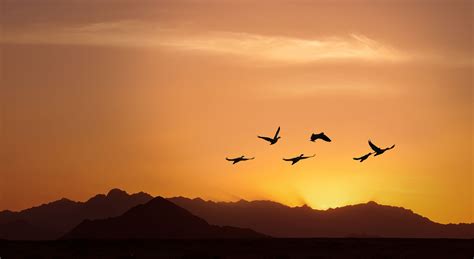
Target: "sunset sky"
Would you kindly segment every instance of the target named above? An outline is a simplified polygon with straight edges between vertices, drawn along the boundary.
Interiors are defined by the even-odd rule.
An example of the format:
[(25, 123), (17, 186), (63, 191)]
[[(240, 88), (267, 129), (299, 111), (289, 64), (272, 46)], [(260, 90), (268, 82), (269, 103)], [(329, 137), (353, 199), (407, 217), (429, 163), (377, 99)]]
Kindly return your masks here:
[[(0, 69), (0, 209), (19, 210), (64, 197), (81, 200), (116, 187), (132, 192), (144, 191), (153, 195), (197, 197), (219, 201), (267, 199), (293, 206), (306, 204), (318, 210), (370, 201), (408, 208), (439, 223), (474, 222), (473, 162), (473, 5), (471, 0), (352, 0), (156, 0), (2, 0), (0, 6), (1, 38)], [(383, 148), (396, 143), (395, 149), (361, 163), (351, 159), (369, 152), (368, 138)], [(260, 135), (272, 136), (279, 125), (282, 138), (272, 147), (255, 136)], [(301, 153), (317, 155), (293, 166), (281, 160)], [(310, 134), (323, 131), (334, 140), (330, 143), (309, 141)], [(233, 165), (224, 159), (241, 155), (256, 156), (255, 160)]]

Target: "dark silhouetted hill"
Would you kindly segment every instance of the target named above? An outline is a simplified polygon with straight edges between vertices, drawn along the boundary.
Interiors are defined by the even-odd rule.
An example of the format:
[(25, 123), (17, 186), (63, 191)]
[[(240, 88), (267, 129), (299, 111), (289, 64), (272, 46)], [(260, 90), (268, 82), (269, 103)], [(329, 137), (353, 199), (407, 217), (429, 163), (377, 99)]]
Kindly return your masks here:
[[(84, 220), (87, 219), (97, 219), (117, 216), (122, 214), (129, 209), (137, 205), (145, 203), (154, 198), (148, 194), (142, 192), (130, 195), (124, 191), (117, 189), (112, 189), (107, 195), (101, 194), (95, 196), (84, 202), (77, 202), (66, 199), (59, 200), (36, 207), (33, 207), (19, 212), (5, 211), (0, 212), (0, 238), (9, 239), (37, 240), (56, 239), (60, 237)], [(22, 222), (21, 228), (22, 230), (13, 235), (7, 230), (16, 228), (14, 226), (20, 227), (19, 222)], [(31, 227), (31, 231), (26, 230)]]
[(35, 240), (48, 238), (52, 238), (51, 232), (46, 230), (39, 227), (34, 226), (24, 220), (14, 220), (7, 223), (0, 224), (0, 235), (1, 239), (15, 240), (19, 240), (24, 239), (25, 236), (30, 237), (27, 239)]
[[(222, 226), (232, 226), (242, 228), (249, 228), (267, 235), (277, 237), (416, 237), (439, 238), (474, 238), (474, 224), (442, 224), (436, 223), (409, 210), (403, 208), (382, 205), (372, 202), (326, 210), (314, 210), (307, 206), (295, 207), (290, 207), (271, 201), (260, 201), (216, 202), (178, 197), (167, 199), (213, 225)], [(144, 204), (154, 198), (146, 193), (138, 193), (130, 195), (120, 189), (113, 189), (107, 195), (99, 194), (84, 202), (77, 202), (66, 199), (62, 199), (18, 212), (6, 211), (0, 212), (0, 239), (37, 240), (57, 239), (67, 233), (84, 220), (94, 220), (120, 216), (128, 210), (140, 204)]]
[(190, 199), (181, 197), (169, 198), (169, 200), (214, 225), (228, 225), (239, 227), (250, 228), (258, 232), (277, 237), (365, 237), (446, 238), (474, 238), (474, 224), (442, 224), (436, 223), (409, 210), (399, 207), (381, 205), (373, 202), (325, 210), (314, 210), (307, 206), (297, 207), (290, 207), (270, 201), (254, 201), (250, 202), (242, 200), (237, 202), (219, 202), (205, 201), (201, 199)]
[(161, 197), (157, 197), (146, 203), (135, 207), (129, 210), (120, 216), (112, 218), (95, 220), (85, 220), (62, 238), (67, 239), (189, 239), (212, 238), (262, 238), (264, 236), (249, 229), (244, 229), (232, 227), (222, 227), (209, 225), (206, 221), (192, 214), (186, 210)]

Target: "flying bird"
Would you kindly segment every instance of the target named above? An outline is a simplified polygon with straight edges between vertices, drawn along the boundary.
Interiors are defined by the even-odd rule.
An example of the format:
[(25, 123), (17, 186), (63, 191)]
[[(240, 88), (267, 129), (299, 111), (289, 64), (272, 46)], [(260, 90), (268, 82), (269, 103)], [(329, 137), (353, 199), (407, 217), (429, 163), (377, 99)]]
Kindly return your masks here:
[(352, 158), (355, 160), (359, 160), (359, 162), (362, 162), (368, 158), (374, 153), (370, 152), (369, 153), (357, 158)]
[(283, 158), (284, 161), (290, 161), (293, 163), (290, 165), (293, 165), (300, 161), (300, 160), (314, 157), (316, 155), (314, 154), (311, 156), (304, 156), (304, 154), (300, 154), (299, 156), (292, 158), (287, 159)]
[(280, 140), (279, 131), (280, 133), (280, 128), (279, 126), (273, 138), (262, 136), (258, 136), (258, 138), (260, 138), (271, 143), (269, 144), (271, 145), (275, 144), (278, 140), (279, 138)]
[(313, 133), (310, 138), (310, 141), (314, 142), (318, 139), (319, 139), (323, 140), (327, 142), (331, 142), (331, 140), (327, 135), (326, 136), (324, 132), (322, 132), (318, 134)]
[(242, 161), (253, 160), (254, 158), (255, 157), (249, 158), (247, 158), (242, 155), (242, 156), (234, 158), (227, 158), (226, 156), (226, 160), (228, 161), (232, 161), (233, 163), (231, 164), (235, 164)]
[(391, 147), (384, 148), (382, 149), (373, 144), (370, 140), (368, 142), (370, 146), (375, 152), (374, 156), (377, 156), (382, 154), (386, 151), (394, 148), (395, 146), (396, 145), (392, 145)]

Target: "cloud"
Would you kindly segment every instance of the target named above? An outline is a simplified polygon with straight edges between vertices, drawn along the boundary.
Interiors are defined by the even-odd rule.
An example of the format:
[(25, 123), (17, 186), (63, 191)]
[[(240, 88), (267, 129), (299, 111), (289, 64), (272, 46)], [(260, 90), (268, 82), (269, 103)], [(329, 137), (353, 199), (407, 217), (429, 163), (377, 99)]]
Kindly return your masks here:
[(338, 94), (342, 93), (349, 94), (362, 94), (366, 95), (368, 94), (372, 95), (389, 94), (396, 94), (394, 88), (390, 87), (375, 86), (375, 85), (368, 83), (364, 83), (357, 82), (353, 83), (343, 83), (327, 84), (329, 83), (321, 84), (299, 84), (294, 87), (288, 87), (284, 85), (274, 85), (266, 87), (265, 89), (270, 90), (274, 93), (273, 97), (294, 97), (309, 96), (322, 93), (323, 92), (327, 94), (329, 93)]
[(228, 54), (254, 59), (291, 63), (305, 63), (332, 60), (355, 60), (378, 61), (389, 61), (394, 62), (406, 60), (408, 57), (402, 54), (394, 49), (379, 43), (362, 35), (351, 35), (348, 37), (334, 37), (318, 39), (307, 39), (277, 36), (272, 36), (244, 33), (222, 32), (213, 32), (205, 35), (201, 35), (189, 37), (181, 37), (168, 39), (161, 44), (188, 51), (198, 51), (215, 53)]
[(384, 62), (400, 62), (408, 60), (409, 56), (400, 51), (360, 34), (319, 38), (301, 38), (281, 36), (219, 31), (197, 33), (193, 34), (175, 29), (165, 29), (155, 25), (131, 21), (120, 21), (116, 22), (105, 22), (88, 24), (63, 28), (32, 28), (31, 30), (11, 32), (6, 31), (2, 42), (19, 43), (66, 44), (91, 45), (127, 46), (136, 47), (156, 47), (173, 49), (188, 52), (196, 52), (205, 54), (234, 56), (264, 62), (297, 64), (324, 61), (361, 61)]

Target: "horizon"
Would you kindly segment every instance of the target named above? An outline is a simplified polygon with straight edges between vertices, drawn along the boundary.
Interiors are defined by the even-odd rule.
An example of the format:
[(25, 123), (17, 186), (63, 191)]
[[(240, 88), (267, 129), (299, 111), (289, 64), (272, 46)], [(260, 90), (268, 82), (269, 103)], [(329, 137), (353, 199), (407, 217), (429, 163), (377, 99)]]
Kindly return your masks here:
[[(407, 208), (436, 222), (445, 223), (474, 222), (473, 135), (474, 131), (473, 94), (474, 45), (472, 41), (472, 0), (359, 1), (297, 0), (256, 1), (176, 0), (120, 0), (114, 1), (6, 0), (1, 3), (0, 127), (0, 209), (20, 210), (61, 197), (83, 200), (112, 187), (133, 192), (141, 191), (166, 197), (183, 196), (219, 201), (246, 200), (269, 200), (290, 206), (306, 205), (319, 210), (372, 201)], [(394, 149), (361, 162), (352, 160), (372, 151), (368, 139), (383, 149), (395, 145)], [(273, 137), (279, 126), (281, 137), (274, 146), (256, 136)], [(316, 156), (291, 165), (286, 159), (302, 154)], [(310, 141), (310, 134), (324, 132), (332, 141)], [(243, 156), (256, 159), (233, 164), (225, 159)]]
[(154, 195), (147, 192), (142, 191), (138, 192), (130, 193), (125, 190), (118, 188), (110, 188), (108, 192), (102, 193), (98, 193), (86, 199), (81, 200), (77, 200), (66, 197), (57, 198), (57, 199), (41, 203), (28, 208), (17, 210), (15, 211), (6, 209), (4, 210), (0, 210), (1, 213), (3, 211), (20, 212), (24, 210), (38, 207), (50, 204), (58, 201), (65, 200), (78, 203), (85, 203), (97, 196), (102, 195), (107, 197), (111, 191), (119, 191), (124, 193), (129, 196), (139, 194), (151, 195), (152, 199), (157, 198), (172, 199), (179, 198), (191, 200), (200, 200), (204, 202), (221, 203), (234, 203), (245, 202), (249, 203), (256, 202), (267, 202), (274, 203), (290, 208), (296, 208), (307, 207), (312, 210), (319, 211), (327, 211), (347, 207), (359, 205), (365, 205), (373, 203), (374, 204), (385, 207), (389, 207), (401, 209), (409, 211), (417, 215), (427, 219), (435, 223), (446, 224), (474, 224), (474, 222), (464, 222), (452, 223), (454, 222), (443, 223), (437, 222), (428, 217), (417, 212), (409, 208), (402, 207), (395, 204), (385, 204), (372, 200), (364, 202), (344, 205), (336, 207), (332, 207), (321, 209), (313, 208), (307, 204), (295, 205), (293, 206), (282, 203), (275, 201), (266, 199), (260, 200), (248, 200), (244, 199), (232, 200), (221, 201), (217, 200), (205, 199), (197, 197), (173, 196), (169, 197), (158, 195)]

